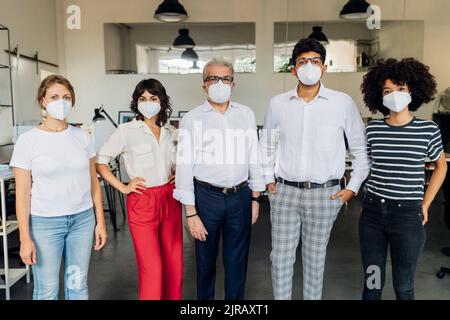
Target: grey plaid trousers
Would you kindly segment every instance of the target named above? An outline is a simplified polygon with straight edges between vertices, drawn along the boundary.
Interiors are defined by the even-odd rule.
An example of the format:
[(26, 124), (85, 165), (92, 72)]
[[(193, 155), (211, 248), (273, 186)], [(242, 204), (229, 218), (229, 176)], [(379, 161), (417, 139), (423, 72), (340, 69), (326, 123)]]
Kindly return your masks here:
[(330, 200), (331, 196), (341, 190), (340, 185), (330, 188), (308, 189), (302, 189), (277, 183), (277, 193), (269, 195), (271, 210), (272, 240), (272, 250), (270, 256), (272, 264), (272, 283), (275, 300), (290, 300), (292, 293), (292, 280), (297, 247), (301, 236), (302, 244), (303, 279), (303, 300), (318, 300), (322, 299), (323, 278), (327, 246), (332, 228), (342, 206), (342, 199)]

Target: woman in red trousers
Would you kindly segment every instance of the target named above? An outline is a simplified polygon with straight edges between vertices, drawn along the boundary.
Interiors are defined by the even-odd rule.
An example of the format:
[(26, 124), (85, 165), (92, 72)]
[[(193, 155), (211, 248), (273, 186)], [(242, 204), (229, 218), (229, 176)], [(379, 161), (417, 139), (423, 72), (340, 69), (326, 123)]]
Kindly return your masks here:
[[(174, 178), (175, 128), (166, 124), (172, 112), (169, 98), (163, 85), (155, 79), (148, 79), (139, 83), (134, 91), (130, 109), (135, 113), (136, 117), (133, 121), (120, 125), (117, 129), (109, 138), (98, 153), (97, 162), (97, 171), (108, 183), (127, 196), (127, 212), (138, 265), (140, 300), (181, 300), (182, 292), (183, 259), (182, 226), (181, 204), (173, 198)], [(109, 162), (119, 155), (123, 155), (124, 162), (127, 173), (131, 180), (127, 185), (123, 183), (112, 174), (108, 167)]]

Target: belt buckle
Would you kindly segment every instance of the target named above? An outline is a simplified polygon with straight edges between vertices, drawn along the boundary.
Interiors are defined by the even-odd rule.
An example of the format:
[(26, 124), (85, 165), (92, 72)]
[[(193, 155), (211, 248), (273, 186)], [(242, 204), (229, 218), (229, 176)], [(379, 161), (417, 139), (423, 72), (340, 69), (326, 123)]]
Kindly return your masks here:
[[(235, 185), (234, 187), (228, 188), (225, 187), (222, 191), (223, 194), (227, 195), (231, 193), (231, 192), (232, 191), (234, 193), (238, 192), (237, 191), (237, 187)], [(231, 190), (231, 191), (230, 191), (227, 190)]]
[(311, 189), (311, 182), (309, 181), (307, 182), (306, 183), (306, 189)]

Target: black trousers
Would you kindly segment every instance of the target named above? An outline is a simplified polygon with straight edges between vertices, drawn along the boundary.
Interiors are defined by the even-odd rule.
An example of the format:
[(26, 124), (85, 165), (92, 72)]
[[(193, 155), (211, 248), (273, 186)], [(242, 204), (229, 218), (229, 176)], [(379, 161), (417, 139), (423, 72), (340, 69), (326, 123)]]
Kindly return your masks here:
[(426, 236), (425, 229), (422, 223), (423, 216), (422, 211), (422, 201), (393, 201), (381, 198), (369, 193), (364, 201), (363, 210), (360, 220), (359, 228), (361, 251), (365, 279), (363, 295), (364, 300), (377, 300), (382, 298), (382, 292), (385, 282), (385, 274), (387, 254), (389, 248), (391, 255), (394, 288), (397, 300), (414, 300), (414, 281), (417, 264), (424, 247)]
[(251, 198), (252, 193), (248, 186), (236, 193), (227, 195), (216, 191), (213, 191), (195, 182), (195, 191), (196, 209), (208, 233), (207, 237), (205, 242), (195, 240), (197, 271), (197, 299), (202, 300), (213, 300), (215, 295), (216, 263), (221, 235), (223, 236), (223, 260), (225, 272), (225, 300), (244, 300), (248, 259), (252, 222)]

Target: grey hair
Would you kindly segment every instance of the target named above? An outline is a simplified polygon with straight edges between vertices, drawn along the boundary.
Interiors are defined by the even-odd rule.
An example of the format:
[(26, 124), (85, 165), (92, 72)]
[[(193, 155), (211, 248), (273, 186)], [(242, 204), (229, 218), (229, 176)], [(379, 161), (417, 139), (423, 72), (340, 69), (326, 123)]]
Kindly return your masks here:
[(223, 57), (216, 57), (211, 60), (204, 66), (203, 71), (203, 79), (205, 79), (207, 75), (207, 69), (211, 66), (224, 66), (228, 68), (232, 71), (232, 75), (234, 78), (234, 73), (235, 73), (233, 64), (230, 61)]

